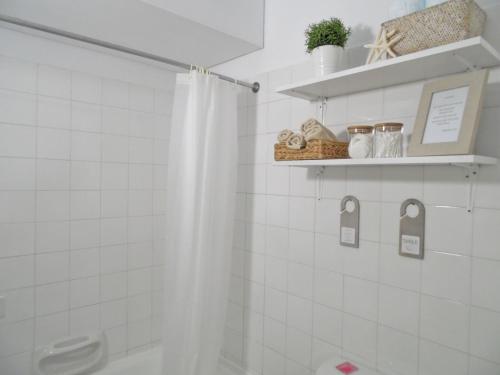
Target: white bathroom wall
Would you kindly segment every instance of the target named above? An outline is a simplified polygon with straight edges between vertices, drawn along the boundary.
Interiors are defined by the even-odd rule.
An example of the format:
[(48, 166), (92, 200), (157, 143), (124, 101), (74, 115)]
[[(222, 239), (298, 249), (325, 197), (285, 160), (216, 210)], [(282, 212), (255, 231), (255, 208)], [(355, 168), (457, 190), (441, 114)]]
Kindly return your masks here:
[[(474, 210), (469, 214), (465, 207), (469, 191), (465, 170), (453, 166), (411, 167), (327, 167), (321, 183), (316, 176), (317, 169), (273, 166), (273, 146), (278, 132), (284, 128), (297, 129), (301, 122), (312, 116), (321, 117), (316, 104), (275, 94), (273, 88), (310, 75), (308, 66), (301, 65), (258, 75), (263, 90), (257, 95), (246, 92), (239, 107), (240, 153), (238, 206), (230, 300), (228, 309), (224, 355), (256, 374), (273, 375), (311, 375), (323, 361), (334, 355), (341, 355), (384, 374), (453, 374), (492, 375), (500, 373), (500, 302), (497, 289), (500, 281), (500, 250), (496, 236), (500, 221), (500, 166), (482, 167), (479, 172)], [(328, 101), (326, 123), (338, 135), (349, 125), (394, 120), (404, 122), (407, 133), (412, 127), (423, 83), (410, 84), (335, 98)], [(424, 261), (398, 256), (399, 206), (407, 198), (417, 198), (426, 205), (426, 251)], [(498, 67), (491, 72), (493, 84), (488, 87), (477, 144), (478, 152), (499, 157), (500, 71)], [(339, 202), (347, 194), (355, 195), (361, 202), (360, 249), (339, 246)]]
[(310, 23), (317, 22), (328, 17), (339, 17), (349, 26), (353, 28), (353, 34), (348, 47), (356, 47), (373, 40), (379, 26), (382, 21), (388, 18), (388, 8), (391, 0), (379, 0), (375, 1), (361, 0), (344, 1), (340, 0), (312, 0), (305, 2), (301, 0), (269, 0), (265, 2), (264, 48), (260, 50), (218, 66), (216, 70), (240, 77), (247, 77), (303, 62), (307, 57), (304, 44), (304, 31)]
[[(352, 34), (348, 43), (348, 47), (354, 50), (352, 64), (363, 64), (367, 53), (363, 52), (362, 46), (373, 41), (379, 29), (380, 24), (389, 18), (389, 6), (392, 0), (379, 0), (375, 1), (365, 0), (310, 0), (306, 2), (302, 0), (267, 0), (265, 3), (264, 48), (242, 57), (217, 66), (215, 70), (238, 78), (251, 77), (258, 73), (263, 73), (304, 62), (308, 57), (305, 51), (305, 43), (304, 31), (310, 23), (318, 22), (323, 19), (333, 17), (340, 17), (347, 25), (352, 27)], [(478, 4), (486, 10), (490, 24), (485, 31), (489, 41), (500, 48), (500, 34), (497, 27), (500, 22), (500, 0), (476, 0)]]
[[(273, 166), (273, 146), (278, 132), (285, 128), (297, 130), (301, 122), (312, 116), (321, 118), (317, 104), (276, 94), (275, 87), (309, 78), (312, 70), (303, 51), (303, 31), (307, 24), (331, 16), (338, 16), (357, 29), (352, 48), (369, 39), (386, 16), (388, 2), (349, 1), (307, 2), (271, 0), (266, 2), (265, 49), (216, 67), (220, 71), (259, 81), (263, 88), (257, 95), (247, 92), (242, 95), (239, 111), (240, 178), (230, 302), (228, 309), (224, 355), (240, 364), (253, 374), (274, 375), (311, 375), (328, 357), (341, 355), (384, 374), (405, 375), (457, 374), (500, 375), (500, 302), (496, 288), (500, 281), (500, 249), (495, 233), (500, 224), (500, 166), (480, 168), (473, 213), (465, 210), (469, 190), (466, 171), (456, 167), (372, 167), (326, 168), (322, 183), (316, 176), (317, 169)], [(392, 120), (404, 122), (407, 139), (414, 122), (423, 82), (410, 84), (335, 98), (328, 101), (325, 124), (342, 137), (348, 125)], [(423, 261), (398, 256), (399, 208), (404, 199), (419, 198), (426, 206), (426, 253)], [(498, 68), (492, 71), (477, 142), (477, 152), (499, 157), (500, 72)], [(340, 247), (338, 236), (340, 199), (349, 194), (359, 197), (361, 204), (361, 245), (359, 249)], [(489, 36), (498, 26), (498, 0), (478, 2), (489, 9)]]
[(163, 241), (169, 116), (171, 108), (173, 73), (147, 64), (6, 30), (0, 29), (2, 41), (0, 49), (0, 294), (6, 298), (6, 317), (0, 320), (0, 373), (8, 375), (28, 375), (32, 350), (55, 339), (101, 330), (107, 333), (111, 358), (116, 358), (159, 341), (160, 323), (162, 245)]

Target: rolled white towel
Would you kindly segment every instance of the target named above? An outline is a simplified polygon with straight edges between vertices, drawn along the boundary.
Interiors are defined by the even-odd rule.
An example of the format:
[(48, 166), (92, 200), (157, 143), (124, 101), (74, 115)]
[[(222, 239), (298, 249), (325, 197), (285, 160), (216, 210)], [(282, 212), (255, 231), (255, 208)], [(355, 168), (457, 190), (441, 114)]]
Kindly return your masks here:
[(278, 135), (277, 139), (278, 143), (286, 143), (287, 140), (293, 135), (293, 131), (292, 131), (288, 129), (283, 129)]
[(303, 135), (298, 133), (295, 133), (290, 136), (286, 142), (286, 144), (287, 148), (297, 150), (304, 148), (305, 148), (306, 144), (306, 141)]
[(320, 122), (313, 118), (310, 118), (301, 125), (300, 128), (301, 132), (305, 134), (306, 130), (315, 125), (322, 125)]
[(321, 123), (316, 120), (311, 118), (305, 122), (301, 126), (301, 130), (307, 142), (308, 141), (317, 139), (326, 140), (336, 140), (335, 135), (328, 128), (324, 127)]

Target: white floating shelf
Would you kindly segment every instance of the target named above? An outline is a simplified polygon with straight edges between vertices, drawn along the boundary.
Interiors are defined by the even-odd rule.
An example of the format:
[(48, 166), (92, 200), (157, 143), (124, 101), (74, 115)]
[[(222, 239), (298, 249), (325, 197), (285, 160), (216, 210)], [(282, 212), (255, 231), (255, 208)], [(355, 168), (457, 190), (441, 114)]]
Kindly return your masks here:
[(422, 80), (463, 72), (470, 68), (484, 68), (500, 65), (500, 53), (485, 40), (481, 36), (468, 39), (394, 58), (333, 73), (323, 77), (310, 79), (301, 82), (280, 87), (276, 91), (282, 94), (309, 100), (315, 100), (343, 95)]
[(454, 165), (463, 167), (485, 165), (493, 165), (497, 164), (497, 159), (492, 157), (473, 155), (453, 155), (449, 156), (436, 156), (414, 157), (388, 158), (351, 159), (308, 160), (292, 161), (275, 161), (273, 165), (285, 166), (308, 167), (319, 166), (317, 167), (338, 166), (399, 166), (422, 165)]

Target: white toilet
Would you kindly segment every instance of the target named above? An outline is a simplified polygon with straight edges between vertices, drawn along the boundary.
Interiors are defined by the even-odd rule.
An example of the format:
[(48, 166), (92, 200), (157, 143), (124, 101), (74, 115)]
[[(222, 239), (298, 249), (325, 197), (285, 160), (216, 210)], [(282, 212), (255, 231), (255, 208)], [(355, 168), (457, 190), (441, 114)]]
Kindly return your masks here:
[(376, 372), (366, 369), (362, 366), (355, 362), (340, 358), (336, 357), (332, 357), (321, 365), (316, 372), (315, 375), (380, 375), (380, 373)]

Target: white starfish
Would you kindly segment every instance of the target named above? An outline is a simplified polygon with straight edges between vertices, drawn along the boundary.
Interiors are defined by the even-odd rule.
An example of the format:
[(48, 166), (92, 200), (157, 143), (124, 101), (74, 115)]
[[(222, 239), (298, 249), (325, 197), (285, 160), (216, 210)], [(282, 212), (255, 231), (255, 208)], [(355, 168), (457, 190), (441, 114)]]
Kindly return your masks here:
[(396, 30), (392, 30), (388, 32), (382, 28), (379, 33), (374, 43), (363, 46), (371, 49), (366, 62), (367, 64), (378, 61), (379, 59), (391, 57), (397, 57), (397, 54), (393, 51), (392, 46), (402, 39), (402, 35), (396, 35)]

